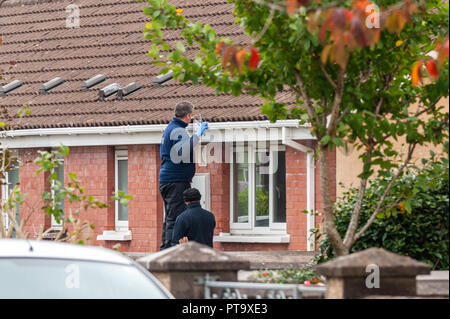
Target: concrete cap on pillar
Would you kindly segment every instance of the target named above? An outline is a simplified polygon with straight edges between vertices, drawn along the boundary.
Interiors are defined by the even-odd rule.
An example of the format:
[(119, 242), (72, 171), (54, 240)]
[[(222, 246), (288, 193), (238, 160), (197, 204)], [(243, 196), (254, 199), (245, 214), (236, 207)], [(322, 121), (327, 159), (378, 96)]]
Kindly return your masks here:
[(217, 250), (205, 245), (190, 241), (141, 258), (136, 261), (150, 271), (202, 271), (245, 270), (250, 269), (250, 262), (230, 254)]
[(327, 277), (358, 277), (367, 276), (366, 266), (373, 264), (378, 266), (381, 275), (385, 277), (410, 276), (415, 276), (421, 274), (429, 274), (432, 268), (427, 264), (413, 259), (407, 256), (402, 256), (380, 248), (371, 248), (345, 256), (338, 257), (330, 261), (316, 267), (316, 272)]

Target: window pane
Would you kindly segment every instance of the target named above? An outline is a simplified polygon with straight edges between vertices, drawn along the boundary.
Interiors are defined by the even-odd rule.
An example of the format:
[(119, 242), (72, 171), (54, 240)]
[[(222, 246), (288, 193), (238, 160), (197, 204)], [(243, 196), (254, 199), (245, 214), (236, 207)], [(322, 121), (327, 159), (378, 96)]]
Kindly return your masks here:
[(273, 222), (280, 223), (286, 223), (286, 174), (285, 151), (280, 151), (275, 154), (278, 163), (274, 163), (273, 188)]
[[(58, 176), (57, 180), (62, 184), (62, 187), (64, 187), (64, 164), (62, 163), (61, 165), (56, 168), (56, 173), (57, 171)], [(59, 203), (62, 210), (64, 211), (64, 199), (62, 198)]]
[(256, 210), (255, 219), (255, 227), (268, 227), (269, 225), (269, 162), (269, 152), (257, 152), (256, 161), (255, 188), (255, 206)]
[[(128, 195), (128, 160), (118, 160), (118, 190), (123, 192)], [(123, 206), (123, 205), (119, 203), (118, 206), (118, 220), (121, 221), (128, 221), (128, 206)]]
[(233, 223), (247, 223), (249, 213), (248, 209), (249, 205), (249, 173), (248, 154), (247, 150), (242, 153), (233, 153), (233, 187), (234, 192), (233, 196), (234, 200), (233, 215)]
[[(11, 191), (19, 182), (19, 169), (17, 168), (14, 169), (8, 172), (8, 196)], [(19, 218), (19, 211), (20, 207), (17, 203), (16, 208), (16, 219), (17, 223), (20, 223)]]

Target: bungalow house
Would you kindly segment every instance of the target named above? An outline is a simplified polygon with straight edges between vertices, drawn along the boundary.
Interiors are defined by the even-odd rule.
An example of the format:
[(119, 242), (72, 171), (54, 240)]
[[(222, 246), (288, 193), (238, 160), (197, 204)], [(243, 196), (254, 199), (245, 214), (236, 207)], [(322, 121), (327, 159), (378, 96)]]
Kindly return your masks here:
[[(143, 39), (142, 29), (149, 18), (142, 13), (146, 3), (133, 0), (81, 0), (77, 1), (7, 0), (0, 6), (0, 60), (2, 72), (0, 106), (9, 113), (11, 122), (19, 125), (14, 130), (2, 130), (1, 147), (7, 147), (17, 153), (21, 163), (16, 170), (9, 172), (2, 194), (4, 200), (8, 195), (7, 189), (18, 183), (27, 197), (27, 204), (20, 207), (19, 218), (30, 214), (32, 206), (41, 207), (41, 193), (50, 187), (47, 176), (34, 174), (38, 167), (33, 161), (39, 150), (49, 150), (62, 144), (70, 146), (70, 153), (59, 170), (61, 182), (68, 181), (69, 172), (74, 172), (87, 193), (111, 205), (107, 208), (83, 212), (82, 217), (95, 225), (93, 240), (89, 244), (110, 247), (120, 242), (122, 251), (133, 252), (157, 251), (160, 246), (164, 212), (162, 200), (158, 190), (158, 178), (160, 163), (159, 146), (164, 128), (172, 118), (175, 104), (183, 99), (195, 104), (194, 113), (210, 123), (197, 154), (198, 163), (193, 185), (202, 191), (202, 206), (212, 211), (216, 219), (214, 247), (223, 250), (313, 250), (316, 246), (309, 230), (320, 225), (323, 217), (302, 213), (304, 209), (321, 211), (321, 201), (315, 160), (309, 151), (316, 143), (307, 126), (300, 126), (297, 120), (286, 120), (270, 123), (261, 112), (262, 99), (248, 95), (235, 97), (198, 85), (176, 82), (168, 76), (158, 76), (159, 68), (150, 64), (147, 55), (152, 43)], [(240, 43), (247, 41), (240, 26), (233, 23), (232, 5), (225, 0), (173, 0), (189, 19), (209, 24), (222, 36), (227, 36)], [(33, 212), (25, 229), (33, 236), (40, 226), (58, 228), (57, 222), (39, 210)], [(111, 201), (111, 194), (119, 189), (134, 196), (127, 207)], [(336, 156), (334, 151), (330, 156), (330, 171), (335, 184)], [(279, 95), (279, 101), (294, 101), (291, 93), (287, 90)], [(16, 115), (21, 106), (26, 104), (31, 114), (21, 117)], [(72, 207), (67, 200), (63, 206), (66, 212)], [(195, 122), (187, 128), (192, 134)]]

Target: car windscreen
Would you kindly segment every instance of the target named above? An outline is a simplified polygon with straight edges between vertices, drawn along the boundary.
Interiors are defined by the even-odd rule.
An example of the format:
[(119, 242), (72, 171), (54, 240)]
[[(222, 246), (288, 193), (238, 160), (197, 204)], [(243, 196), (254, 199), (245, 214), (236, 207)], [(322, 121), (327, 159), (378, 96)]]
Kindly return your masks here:
[(165, 294), (152, 279), (136, 267), (132, 265), (119, 264), (89, 261), (54, 259), (38, 258), (0, 258), (0, 299), (25, 299), (65, 299), (69, 298), (122, 299), (126, 298), (139, 299), (157, 299), (168, 298)]

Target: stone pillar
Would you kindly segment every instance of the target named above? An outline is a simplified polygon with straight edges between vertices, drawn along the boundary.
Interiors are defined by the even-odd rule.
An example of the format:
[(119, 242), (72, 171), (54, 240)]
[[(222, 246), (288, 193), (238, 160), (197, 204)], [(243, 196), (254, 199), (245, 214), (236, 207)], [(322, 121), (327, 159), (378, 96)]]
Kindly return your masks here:
[(340, 257), (316, 267), (317, 273), (326, 277), (327, 285), (327, 298), (333, 299), (354, 298), (364, 298), (372, 296), (416, 296), (416, 276), (422, 274), (428, 274), (432, 268), (429, 265), (415, 260), (409, 257), (398, 255), (380, 248), (371, 248), (363, 251)]
[(237, 272), (240, 270), (246, 270), (250, 269), (250, 262), (240, 258), (198, 243), (191, 241), (138, 259), (137, 261), (159, 279), (164, 286), (177, 298), (200, 299), (204, 299), (204, 285), (195, 283), (196, 278), (205, 278), (206, 274), (221, 281), (237, 281)]

